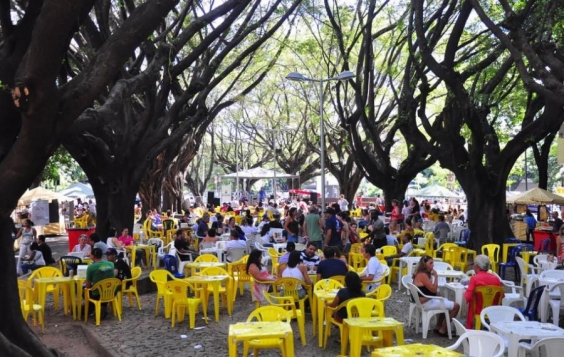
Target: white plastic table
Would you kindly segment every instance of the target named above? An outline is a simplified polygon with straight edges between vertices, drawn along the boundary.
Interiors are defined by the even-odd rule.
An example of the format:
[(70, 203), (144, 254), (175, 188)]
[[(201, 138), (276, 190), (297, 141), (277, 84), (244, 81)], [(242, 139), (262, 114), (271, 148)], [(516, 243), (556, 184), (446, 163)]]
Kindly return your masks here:
[(460, 283), (456, 282), (451, 282), (445, 284), (439, 287), (443, 287), (454, 292), (455, 296), (455, 302), (459, 304), (461, 308), (460, 308), (458, 312), (457, 317), (461, 316), (462, 309), (463, 309), (465, 305), (464, 300), (464, 294), (466, 291), (467, 287), (464, 285)]
[(490, 324), (490, 329), (497, 334), (506, 337), (508, 341), (508, 356), (518, 356), (519, 342), (521, 340), (531, 340), (532, 344), (544, 338), (553, 337), (564, 337), (564, 329), (558, 327), (552, 324), (533, 321), (506, 321), (502, 322), (494, 322)]

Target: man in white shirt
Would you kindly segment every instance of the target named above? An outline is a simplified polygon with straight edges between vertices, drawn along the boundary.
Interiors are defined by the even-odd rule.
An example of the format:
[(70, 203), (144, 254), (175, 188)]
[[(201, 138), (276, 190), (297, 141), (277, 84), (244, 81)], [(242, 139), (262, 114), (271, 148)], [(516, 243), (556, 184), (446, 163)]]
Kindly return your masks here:
[[(226, 257), (230, 257), (230, 251), (234, 249), (241, 248), (245, 249), (246, 247), (246, 242), (239, 239), (239, 234), (237, 230), (234, 229), (230, 231), (230, 240), (225, 243), (225, 251)], [(230, 262), (229, 258), (225, 259)]]
[[(363, 255), (368, 261), (367, 266), (361, 274), (361, 281), (375, 281), (381, 279), (384, 272), (384, 266), (380, 263), (379, 259), (375, 257), (376, 251), (376, 247), (372, 244), (366, 244), (363, 250)], [(366, 291), (370, 292), (371, 291), (381, 284), (381, 281), (376, 283), (372, 283), (368, 285)]]
[[(403, 248), (396, 254), (388, 256), (385, 257), (386, 263), (387, 261), (388, 266), (392, 266), (393, 259), (395, 258), (399, 258), (408, 256), (413, 250), (414, 248), (412, 244), (412, 236), (408, 233), (404, 233), (402, 236)], [(398, 246), (396, 243), (396, 248), (398, 248)]]

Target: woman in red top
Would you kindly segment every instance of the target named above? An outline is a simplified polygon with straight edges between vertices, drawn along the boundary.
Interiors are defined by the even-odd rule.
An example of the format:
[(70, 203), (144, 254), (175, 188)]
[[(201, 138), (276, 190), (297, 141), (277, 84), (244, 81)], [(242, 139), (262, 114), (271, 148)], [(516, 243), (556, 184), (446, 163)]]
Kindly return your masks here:
[(464, 296), (468, 304), (467, 320), (466, 324), (468, 328), (473, 328), (473, 320), (475, 314), (480, 314), (482, 309), (482, 305), (481, 301), (477, 300), (476, 311), (473, 311), (472, 307), (473, 307), (472, 301), (475, 297), (474, 292), (475, 288), (481, 286), (501, 286), (501, 281), (497, 276), (488, 272), (490, 265), (490, 259), (485, 255), (478, 255), (474, 261), (474, 270), (476, 274), (471, 279)]
[(391, 233), (398, 231), (400, 231), (399, 226), (402, 222), (403, 218), (400, 207), (399, 206), (399, 201), (393, 198), (392, 203), (392, 210), (390, 220), (390, 224), (389, 228)]

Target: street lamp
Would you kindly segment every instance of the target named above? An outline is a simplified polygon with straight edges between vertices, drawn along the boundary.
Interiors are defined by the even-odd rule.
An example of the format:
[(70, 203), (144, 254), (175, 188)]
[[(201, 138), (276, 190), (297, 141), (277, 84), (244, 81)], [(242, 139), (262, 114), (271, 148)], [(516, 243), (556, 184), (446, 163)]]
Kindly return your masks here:
[(324, 129), (323, 108), (324, 102), (323, 87), (323, 83), (331, 81), (344, 81), (349, 80), (355, 77), (354, 73), (350, 71), (344, 71), (337, 76), (325, 79), (317, 79), (309, 78), (297, 72), (290, 72), (285, 78), (292, 81), (305, 82), (314, 82), (319, 83), (320, 109), (320, 149), (321, 171), (321, 203), (322, 211), (325, 210), (325, 146)]
[[(273, 133), (273, 140), (274, 154), (275, 162), (277, 162), (276, 154), (277, 150), (277, 142), (274, 133), (284, 131), (289, 131), (294, 130), (297, 128), (294, 126), (286, 126), (279, 128), (271, 128), (273, 129), (263, 127), (262, 125), (258, 125), (255, 127), (259, 130), (265, 131)], [(277, 201), (276, 190), (276, 165), (274, 166), (273, 175), (273, 190), (274, 200)]]

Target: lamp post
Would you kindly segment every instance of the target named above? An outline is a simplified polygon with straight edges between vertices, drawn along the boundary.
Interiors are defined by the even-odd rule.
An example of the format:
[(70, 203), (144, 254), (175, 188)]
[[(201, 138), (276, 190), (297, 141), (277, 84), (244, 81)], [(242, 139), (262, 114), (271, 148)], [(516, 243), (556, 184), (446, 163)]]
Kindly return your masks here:
[(323, 79), (317, 79), (309, 78), (297, 72), (290, 72), (285, 78), (292, 81), (305, 82), (312, 82), (319, 83), (320, 111), (320, 149), (321, 171), (321, 204), (322, 210), (325, 210), (325, 149), (324, 126), (324, 121), (323, 116), (324, 112), (323, 108), (324, 102), (323, 85), (325, 82), (336, 81), (344, 81), (349, 80), (355, 77), (354, 73), (350, 71), (345, 71), (334, 77)]

